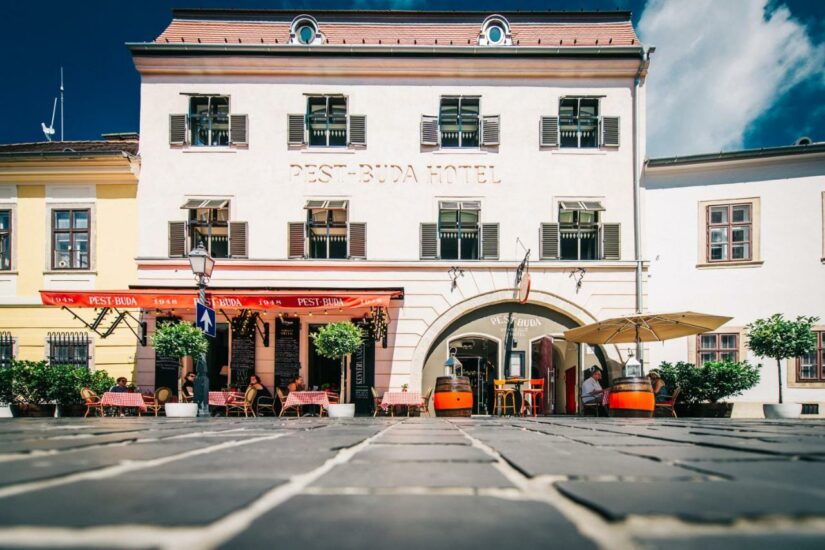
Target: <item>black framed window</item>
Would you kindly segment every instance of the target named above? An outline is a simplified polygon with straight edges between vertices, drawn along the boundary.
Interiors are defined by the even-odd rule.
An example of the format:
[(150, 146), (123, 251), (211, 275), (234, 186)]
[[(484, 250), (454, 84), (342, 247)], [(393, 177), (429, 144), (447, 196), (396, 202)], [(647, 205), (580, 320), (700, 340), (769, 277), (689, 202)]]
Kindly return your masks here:
[(596, 260), (600, 259), (599, 246), (599, 227), (601, 204), (596, 202), (562, 201), (559, 207), (559, 226), (560, 258), (564, 260)]
[(480, 205), (477, 201), (465, 201), (460, 203), (456, 202), (444, 202), (440, 203), (438, 228), (440, 243), (440, 259), (451, 259), (474, 260), (479, 259), (480, 237), (479, 225)]
[(309, 201), (306, 207), (307, 213), (308, 257), (318, 259), (346, 259), (348, 255), (348, 202), (344, 200), (333, 201)]
[(201, 242), (213, 258), (229, 258), (229, 201), (224, 199), (204, 200), (195, 199), (190, 203), (184, 205), (189, 212), (188, 223), (190, 250), (194, 250)]
[(14, 356), (14, 340), (10, 332), (0, 332), (0, 368), (6, 368), (11, 367)]
[(347, 135), (347, 98), (343, 96), (309, 96), (307, 100), (306, 126), (308, 130), (308, 142), (310, 146), (335, 147), (344, 147), (348, 144)]
[(560, 100), (559, 109), (559, 130), (560, 146), (568, 148), (595, 148), (599, 146), (599, 99), (584, 97), (567, 97)]
[(49, 333), (48, 337), (49, 355), (48, 360), (50, 365), (68, 365), (79, 366), (88, 368), (90, 363), (90, 340), (86, 333)]
[(442, 97), (440, 102), (439, 123), (442, 147), (479, 147), (479, 131), (480, 97), (457, 97)]
[(229, 110), (229, 96), (191, 96), (190, 101), (189, 121), (190, 125), (190, 145), (195, 146), (207, 147), (212, 146), (228, 146), (230, 129)]
[(10, 270), (12, 266), (12, 214), (11, 210), (0, 210), (0, 270)]
[(91, 213), (89, 209), (54, 209), (52, 213), (52, 268), (56, 270), (65, 269), (90, 269), (90, 239)]

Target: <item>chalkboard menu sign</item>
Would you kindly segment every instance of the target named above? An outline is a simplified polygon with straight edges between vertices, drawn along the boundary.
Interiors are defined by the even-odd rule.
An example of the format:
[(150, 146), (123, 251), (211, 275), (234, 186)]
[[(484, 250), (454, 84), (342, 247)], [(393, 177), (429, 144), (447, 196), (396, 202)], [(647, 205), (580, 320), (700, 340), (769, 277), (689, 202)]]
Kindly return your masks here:
[(294, 378), (300, 374), (300, 321), (296, 318), (278, 318), (276, 322), (275, 355), (275, 380), (277, 388), (285, 388)]
[[(178, 374), (179, 360), (174, 357), (162, 356), (156, 354), (155, 363), (155, 388), (165, 387), (172, 388), (176, 393), (178, 385)], [(175, 323), (181, 320), (177, 317), (166, 316), (156, 318), (156, 326), (165, 323)]]
[(357, 414), (371, 414), (373, 403), (371, 388), (374, 384), (375, 372), (375, 342), (368, 332), (364, 330), (365, 333), (358, 351), (352, 355), (350, 372), (351, 378), (352, 397), (355, 404)]
[(249, 334), (245, 334), (233, 333), (231, 351), (231, 385), (235, 387), (244, 387), (248, 385), (250, 376), (255, 373), (256, 341), (256, 336), (254, 331)]

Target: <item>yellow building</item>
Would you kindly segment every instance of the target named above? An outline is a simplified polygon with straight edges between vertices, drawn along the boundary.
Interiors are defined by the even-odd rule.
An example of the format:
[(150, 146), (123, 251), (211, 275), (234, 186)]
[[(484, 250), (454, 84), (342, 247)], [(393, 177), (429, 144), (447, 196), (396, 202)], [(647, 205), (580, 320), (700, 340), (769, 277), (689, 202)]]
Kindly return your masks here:
[(107, 334), (120, 313), (109, 309), (93, 331), (81, 319), (92, 324), (100, 311), (84, 310), (76, 312), (80, 319), (67, 310), (41, 305), (40, 290), (86, 290), (126, 288), (136, 280), (137, 218), (137, 195), (140, 164), (137, 134), (109, 134), (99, 141), (44, 142), (0, 145), (0, 362), (11, 358), (81, 364), (132, 380), (138, 341), (132, 329), (140, 330), (139, 323), (127, 315)]

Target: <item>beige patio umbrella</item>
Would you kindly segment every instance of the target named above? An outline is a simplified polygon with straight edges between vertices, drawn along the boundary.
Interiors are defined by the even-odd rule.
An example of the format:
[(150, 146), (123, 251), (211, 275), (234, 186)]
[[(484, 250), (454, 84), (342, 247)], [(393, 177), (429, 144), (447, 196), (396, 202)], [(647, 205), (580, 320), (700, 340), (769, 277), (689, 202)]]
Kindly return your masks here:
[(564, 333), (567, 341), (592, 344), (609, 344), (651, 342), (660, 341), (712, 331), (729, 321), (731, 317), (706, 314), (689, 312), (636, 314), (627, 316), (612, 318), (569, 330)]

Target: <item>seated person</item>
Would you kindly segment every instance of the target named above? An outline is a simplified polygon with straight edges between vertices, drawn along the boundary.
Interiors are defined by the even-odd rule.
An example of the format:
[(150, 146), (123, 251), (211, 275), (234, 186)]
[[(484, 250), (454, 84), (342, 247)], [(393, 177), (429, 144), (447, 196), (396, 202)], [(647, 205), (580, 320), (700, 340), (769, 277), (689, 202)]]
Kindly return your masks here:
[(251, 375), (249, 381), (248, 387), (256, 389), (257, 391), (254, 404), (254, 407), (257, 408), (260, 398), (264, 397), (272, 399), (272, 395), (270, 391), (262, 384), (259, 376), (255, 375)]
[(116, 385), (112, 386), (109, 391), (117, 393), (128, 393), (127, 383), (127, 379), (124, 377), (119, 377), (116, 381)]
[(653, 391), (656, 404), (657, 403), (662, 403), (671, 401), (672, 397), (667, 387), (658, 372), (654, 370), (648, 374)]
[(302, 376), (298, 375), (287, 385), (287, 392), (300, 391), (305, 391), (306, 388)]
[(600, 369), (593, 367), (591, 377), (587, 379), (582, 383), (581, 390), (581, 396), (583, 405), (601, 404), (603, 400), (604, 390), (600, 385), (600, 381), (602, 377), (602, 373)]
[(196, 377), (195, 373), (190, 372), (185, 375), (184, 381), (182, 385), (183, 397), (190, 400), (194, 397), (194, 382)]

